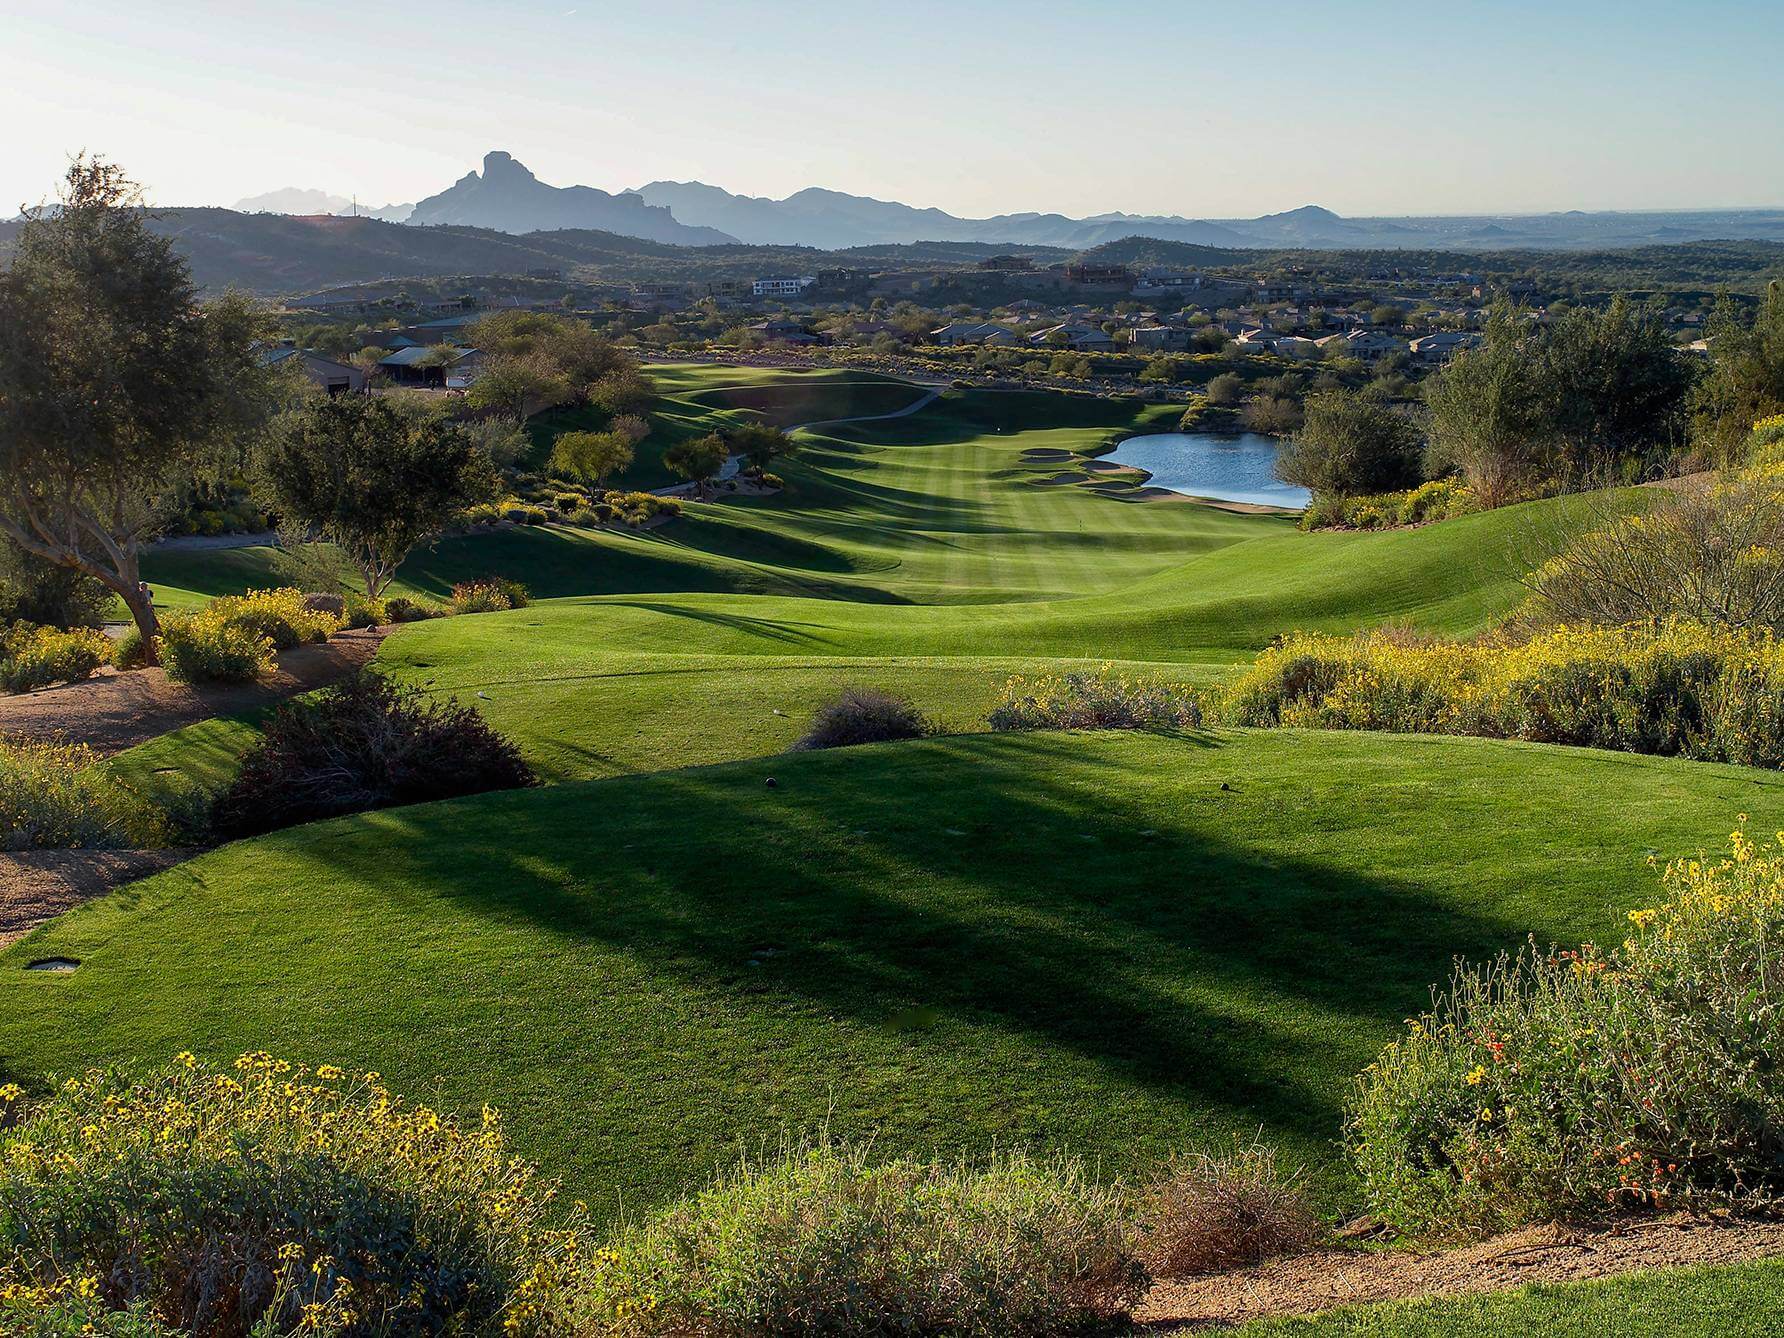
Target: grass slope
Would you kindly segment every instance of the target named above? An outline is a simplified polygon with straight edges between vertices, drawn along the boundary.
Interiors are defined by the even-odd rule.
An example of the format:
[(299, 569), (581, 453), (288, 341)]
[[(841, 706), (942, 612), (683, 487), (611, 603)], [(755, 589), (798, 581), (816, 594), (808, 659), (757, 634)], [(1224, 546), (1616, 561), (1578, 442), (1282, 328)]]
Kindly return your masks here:
[(1455, 1338), (1459, 1335), (1519, 1335), (1523, 1338), (1766, 1338), (1779, 1332), (1779, 1296), (1784, 1293), (1784, 1261), (1765, 1261), (1740, 1265), (1640, 1273), (1614, 1279), (1563, 1285), (1545, 1285), (1489, 1296), (1443, 1298), (1348, 1308), (1309, 1318), (1295, 1318), (1249, 1324), (1232, 1331), (1234, 1338), (1341, 1338), (1365, 1334), (1375, 1338)]
[[(604, 1211), (684, 1191), (743, 1141), (829, 1121), (839, 1135), (876, 1135), (888, 1150), (981, 1151), (999, 1142), (1074, 1149), (1115, 1168), (1190, 1142), (1265, 1129), (1335, 1206), (1346, 1194), (1334, 1143), (1344, 1087), (1460, 953), (1490, 954), (1533, 932), (1564, 941), (1610, 936), (1655, 887), (1646, 859), (1715, 843), (1736, 811), (1784, 827), (1784, 776), (1738, 769), (1466, 739), (1280, 732), (1204, 736), (984, 736), (805, 755), (463, 800), (322, 824), (228, 847), (71, 914), (0, 957), (0, 1031), (9, 1075), (249, 1048), (369, 1066), (463, 1110), (490, 1099), (508, 1110), (522, 1147)], [(65, 977), (16, 969), (52, 953), (84, 962)]]

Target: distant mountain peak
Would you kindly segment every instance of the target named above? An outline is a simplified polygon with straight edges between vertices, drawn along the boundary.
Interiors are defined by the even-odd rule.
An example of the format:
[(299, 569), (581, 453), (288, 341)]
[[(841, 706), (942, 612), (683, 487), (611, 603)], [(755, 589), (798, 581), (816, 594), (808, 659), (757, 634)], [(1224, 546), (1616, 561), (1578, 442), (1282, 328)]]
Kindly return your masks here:
[(450, 225), (480, 227), (511, 233), (587, 229), (675, 244), (697, 246), (731, 243), (736, 239), (712, 228), (686, 226), (677, 220), (669, 207), (652, 206), (637, 194), (612, 195), (591, 186), (556, 187), (542, 182), (523, 164), (507, 151), (492, 150), (483, 157), (481, 173), (472, 171), (444, 191), (418, 203), (407, 221), (420, 225)]

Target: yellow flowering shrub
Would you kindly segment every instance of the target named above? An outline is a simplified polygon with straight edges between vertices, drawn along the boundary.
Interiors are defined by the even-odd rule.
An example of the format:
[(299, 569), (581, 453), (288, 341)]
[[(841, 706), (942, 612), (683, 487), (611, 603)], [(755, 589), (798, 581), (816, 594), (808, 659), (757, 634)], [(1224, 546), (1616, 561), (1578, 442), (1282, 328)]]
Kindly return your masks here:
[(1167, 729), (1199, 727), (1203, 720), (1199, 700), (1193, 690), (1178, 684), (1130, 679), (1116, 673), (1107, 663), (1095, 672), (1071, 672), (1034, 677), (1012, 676), (1005, 684), (1000, 700), (987, 717), (994, 730), (1081, 729)]
[(187, 682), (241, 682), (254, 680), (272, 669), (274, 652), (304, 644), (324, 641), (342, 627), (343, 619), (331, 613), (305, 608), (303, 594), (293, 588), (257, 591), (214, 599), (198, 612), (171, 616), (162, 625), (161, 656), (170, 677)]
[(1412, 489), (1388, 493), (1351, 496), (1317, 496), (1303, 511), (1298, 527), (1307, 531), (1330, 528), (1377, 529), (1416, 525), (1454, 518), (1480, 509), (1478, 500), (1460, 479), (1442, 478), (1428, 481)]
[(61, 745), (0, 738), (0, 851), (52, 848), (110, 849), (164, 844), (168, 834), (165, 818), (117, 782), (91, 749), (83, 745)]
[(112, 651), (110, 639), (101, 631), (84, 628), (68, 630), (17, 623), (10, 628), (0, 627), (0, 691), (11, 693), (27, 692), (55, 682), (83, 680), (111, 659)]
[(253, 590), (239, 596), (223, 596), (212, 600), (203, 611), (206, 617), (247, 630), (271, 641), (276, 650), (285, 650), (301, 644), (321, 643), (342, 628), (343, 618), (334, 614), (306, 607), (303, 593), (293, 588)]
[(1415, 1019), (1357, 1080), (1347, 1111), (1347, 1144), (1374, 1211), (1411, 1232), (1492, 1230), (1557, 1216), (1721, 1205), (1774, 1207), (1784, 1196), (1784, 1161), (1777, 1134), (1784, 1124), (1784, 988), (1784, 835), (1758, 846), (1737, 829), (1724, 858), (1675, 860), (1664, 872), (1664, 898), (1627, 914), (1628, 937), (1619, 947), (1540, 950), (1534, 945), (1481, 967), (1460, 969), (1432, 1011)]
[(1264, 653), (1231, 685), (1223, 701), (1223, 715), (1235, 724), (1264, 727), (1356, 728), (1511, 738), (1776, 767), (1784, 763), (1784, 648), (1766, 632), (1739, 632), (1681, 623), (1658, 628), (1555, 628), (1520, 643), (1421, 643), (1377, 632), (1345, 637), (1295, 634)]
[[(393, 1095), (375, 1074), (298, 1066), (256, 1052), (219, 1071), (185, 1054), (165, 1071), (137, 1080), (95, 1070), (71, 1079), (0, 1129), (0, 1255), (10, 1259), (4, 1280), (17, 1287), (57, 1288), (91, 1277), (110, 1310), (139, 1309), (158, 1322), (213, 1338), (292, 1333), (502, 1331), (525, 1335), (566, 1333), (574, 1288), (590, 1250), (577, 1214), (556, 1220), (553, 1187), (509, 1151), (494, 1109), (470, 1125)], [(24, 1097), (11, 1085), (0, 1089), (0, 1105), (14, 1110)]]

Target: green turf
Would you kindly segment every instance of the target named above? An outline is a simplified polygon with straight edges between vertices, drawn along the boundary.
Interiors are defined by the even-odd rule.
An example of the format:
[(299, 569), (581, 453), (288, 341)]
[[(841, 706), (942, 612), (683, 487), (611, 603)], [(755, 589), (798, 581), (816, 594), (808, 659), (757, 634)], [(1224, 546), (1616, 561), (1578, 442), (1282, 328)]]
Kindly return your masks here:
[(1517, 1335), (1521, 1338), (1769, 1338), (1780, 1330), (1780, 1295), (1784, 1293), (1784, 1261), (1764, 1261), (1739, 1265), (1641, 1273), (1603, 1281), (1539, 1286), (1486, 1296), (1434, 1299), (1349, 1308), (1314, 1317), (1253, 1323), (1231, 1331), (1236, 1338), (1336, 1338), (1365, 1334), (1377, 1338), (1461, 1338), (1479, 1335)]
[[(1074, 1149), (1113, 1169), (1191, 1143), (1262, 1129), (1310, 1172), (1328, 1208), (1348, 1201), (1334, 1145), (1345, 1084), (1445, 973), (1453, 955), (1512, 947), (1529, 931), (1567, 941), (1615, 934), (1625, 911), (1653, 895), (1649, 852), (1672, 855), (1713, 841), (1742, 810), (1762, 829), (1784, 825), (1784, 778), (1773, 773), (1488, 741), (1331, 733), (1243, 732), (1209, 737), (988, 735), (802, 755), (496, 795), (322, 824), (227, 847), (70, 915), (0, 957), (4, 1068), (20, 1077), (114, 1059), (163, 1059), (184, 1048), (224, 1057), (243, 1047), (378, 1067), (398, 1085), (473, 1111), (486, 1099), (508, 1108), (520, 1145), (592, 1202), (653, 1202), (694, 1184), (739, 1141), (829, 1121), (840, 1136), (877, 1136), (888, 1150), (981, 1151), (998, 1142)], [(84, 962), (66, 977), (15, 969), (52, 953)]]

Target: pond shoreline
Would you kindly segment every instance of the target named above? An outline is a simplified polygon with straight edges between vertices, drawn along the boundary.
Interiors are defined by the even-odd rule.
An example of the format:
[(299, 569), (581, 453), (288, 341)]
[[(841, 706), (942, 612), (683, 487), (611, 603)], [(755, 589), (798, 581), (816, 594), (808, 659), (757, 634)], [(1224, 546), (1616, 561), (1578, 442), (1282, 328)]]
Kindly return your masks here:
[[(1311, 499), (1304, 490), (1280, 483), (1271, 472), (1276, 446), (1272, 440), (1252, 434), (1184, 433), (1152, 433), (1125, 437), (1098, 454), (1101, 459), (1144, 478), (1143, 500), (1180, 499), (1242, 514), (1298, 515)], [(1167, 469), (1157, 456), (1160, 449), (1169, 450), (1179, 442), (1187, 455), (1200, 451), (1206, 458)], [(1216, 477), (1211, 485), (1206, 478), (1226, 471), (1233, 477), (1229, 487)], [(1143, 464), (1134, 458), (1136, 445), (1145, 458)]]

